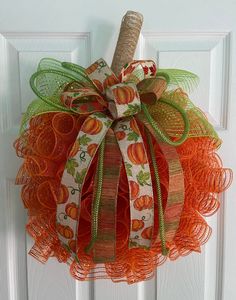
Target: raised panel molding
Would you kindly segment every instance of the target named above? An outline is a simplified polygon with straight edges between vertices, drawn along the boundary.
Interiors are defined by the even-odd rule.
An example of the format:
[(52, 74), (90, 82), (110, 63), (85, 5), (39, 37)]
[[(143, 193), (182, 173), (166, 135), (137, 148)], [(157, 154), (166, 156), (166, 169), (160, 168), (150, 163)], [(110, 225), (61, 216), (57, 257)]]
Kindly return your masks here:
[(227, 120), (229, 85), (230, 78), (229, 74), (230, 68), (230, 32), (183, 32), (179, 33), (167, 32), (143, 32), (140, 38), (139, 47), (139, 57), (156, 61), (160, 68), (178, 68), (186, 69), (195, 73), (200, 77), (200, 83), (197, 89), (191, 94), (191, 98), (196, 105), (202, 108), (217, 130), (227, 130)]
[(21, 202), (18, 200), (19, 189), (15, 187), (14, 180), (7, 178), (1, 181), (2, 187), (1, 199), (2, 203), (0, 214), (1, 224), (1, 230), (5, 235), (1, 237), (3, 242), (0, 248), (0, 252), (2, 257), (1, 266), (2, 271), (5, 271), (5, 275), (1, 278), (6, 281), (6, 285), (2, 287), (0, 299), (4, 295), (9, 297), (3, 299), (15, 300), (28, 299), (27, 294), (27, 271), (26, 256), (25, 233), (24, 227), (25, 223), (26, 213)]
[(91, 62), (90, 32), (74, 33), (57, 33), (23, 32), (19, 33), (10, 32), (0, 33), (0, 106), (2, 115), (0, 124), (2, 133), (7, 129), (18, 126), (22, 114), (25, 110), (27, 106), (35, 97), (28, 84), (30, 76), (36, 69), (38, 61), (44, 57), (52, 57), (61, 60), (65, 60), (77, 63), (83, 66), (88, 66)]

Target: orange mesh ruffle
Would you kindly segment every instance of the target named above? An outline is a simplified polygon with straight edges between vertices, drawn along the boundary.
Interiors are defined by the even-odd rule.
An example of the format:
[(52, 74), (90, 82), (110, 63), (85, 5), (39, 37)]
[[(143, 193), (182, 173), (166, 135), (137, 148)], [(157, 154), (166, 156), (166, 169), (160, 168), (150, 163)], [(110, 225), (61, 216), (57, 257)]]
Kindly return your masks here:
[[(56, 233), (56, 203), (65, 203), (69, 196), (69, 192), (66, 187), (59, 184), (68, 156), (77, 150), (72, 148), (80, 127), (84, 119), (80, 117), (61, 112), (59, 113), (46, 113), (35, 117), (30, 120), (29, 127), (15, 143), (17, 155), (24, 158), (24, 162), (18, 173), (16, 182), (23, 185), (21, 194), (24, 205), (28, 210), (29, 219), (26, 227), (28, 232), (35, 239), (35, 244), (29, 253), (43, 263), (51, 256), (55, 256), (60, 262), (70, 262), (70, 271), (73, 277), (80, 280), (84, 280), (100, 278), (109, 278), (115, 281), (125, 281), (132, 283), (148, 279), (153, 276), (156, 267), (162, 264), (166, 258), (161, 253), (161, 247), (159, 243), (154, 243), (150, 251), (137, 248), (129, 249), (128, 242), (130, 223), (128, 186), (124, 168), (122, 165), (117, 202), (116, 251), (116, 261), (103, 264), (95, 264), (90, 256), (84, 252), (84, 248), (89, 244), (91, 232), (91, 209), (96, 161), (96, 157), (91, 166), (83, 188), (80, 218), (77, 241), (73, 240), (69, 241), (72, 248), (78, 242), (78, 260), (71, 260), (66, 250), (61, 246)], [(201, 247), (208, 239), (211, 233), (211, 229), (203, 217), (213, 215), (219, 207), (219, 196), (230, 184), (232, 175), (230, 170), (222, 168), (221, 162), (215, 151), (219, 145), (212, 139), (208, 137), (201, 137), (197, 138), (190, 138), (180, 146), (176, 148), (183, 168), (185, 183), (185, 196), (184, 207), (181, 215), (179, 227), (172, 242), (166, 245), (170, 248), (169, 259), (174, 260), (193, 251), (201, 252)], [(163, 203), (164, 209), (166, 204), (168, 192), (168, 168), (163, 154), (157, 143), (153, 140), (155, 144), (155, 153), (159, 169)], [(158, 232), (158, 224), (157, 199), (155, 201), (154, 238)], [(139, 124), (142, 133), (144, 132), (141, 124)], [(144, 142), (147, 143), (144, 133), (143, 136)]]

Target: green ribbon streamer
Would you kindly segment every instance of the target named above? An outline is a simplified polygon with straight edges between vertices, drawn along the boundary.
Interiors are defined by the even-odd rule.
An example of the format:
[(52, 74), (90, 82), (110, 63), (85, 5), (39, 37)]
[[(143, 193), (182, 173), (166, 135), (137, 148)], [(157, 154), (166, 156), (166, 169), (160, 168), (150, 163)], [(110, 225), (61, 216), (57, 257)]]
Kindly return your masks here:
[(98, 164), (96, 176), (96, 184), (97, 182), (95, 196), (94, 198), (92, 210), (92, 223), (91, 236), (91, 240), (88, 246), (87, 245), (84, 252), (89, 253), (93, 247), (97, 237), (98, 225), (98, 216), (100, 201), (102, 192), (103, 172), (104, 151), (105, 147), (105, 138), (104, 138), (100, 145), (98, 155)]
[(165, 257), (168, 254), (169, 250), (166, 246), (165, 235), (164, 215), (162, 204), (162, 198), (160, 182), (159, 174), (158, 170), (158, 166), (156, 160), (155, 154), (152, 141), (150, 132), (146, 129), (145, 130), (147, 136), (149, 148), (151, 156), (152, 163), (154, 171), (155, 181), (157, 190), (158, 204), (158, 211), (159, 227), (161, 243), (162, 253)]

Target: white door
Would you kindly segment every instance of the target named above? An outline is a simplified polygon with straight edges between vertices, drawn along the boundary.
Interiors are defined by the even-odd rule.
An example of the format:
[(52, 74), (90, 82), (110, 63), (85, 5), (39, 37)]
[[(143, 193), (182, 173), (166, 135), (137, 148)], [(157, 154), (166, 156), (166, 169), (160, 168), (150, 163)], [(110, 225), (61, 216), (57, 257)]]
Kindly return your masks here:
[(27, 106), (34, 97), (28, 83), (30, 74), (35, 70), (38, 61), (43, 57), (52, 57), (62, 60), (67, 60), (86, 66), (102, 56), (110, 64), (112, 58), (122, 16), (130, 9), (141, 12), (144, 16), (144, 25), (135, 57), (154, 59), (163, 68), (168, 67), (183, 68), (197, 73), (201, 79), (200, 85), (191, 98), (205, 111), (217, 129), (224, 142), (220, 151), (224, 164), (236, 170), (236, 103), (235, 99), (236, 91), (236, 0), (188, 0), (174, 1), (168, 0), (130, 1), (62, 0), (52, 1), (20, 0), (0, 0), (0, 115), (1, 119), (0, 168), (1, 193), (0, 197), (0, 300), (106, 300), (110, 299), (151, 300), (236, 300), (236, 226), (235, 222), (236, 202), (234, 198), (236, 187), (235, 183), (225, 195), (218, 215), (207, 219), (213, 227), (213, 235), (201, 254), (193, 254), (173, 262), (168, 262), (158, 268), (156, 277), (150, 281), (129, 286), (124, 283), (115, 284), (107, 280), (100, 280), (92, 283), (76, 281), (70, 277), (67, 266), (51, 259), (44, 266), (26, 254), (33, 242), (25, 234), (24, 227), (27, 215), (20, 200), (20, 189), (14, 185), (14, 178), (20, 162), (15, 156), (12, 144), (17, 135), (20, 119)]

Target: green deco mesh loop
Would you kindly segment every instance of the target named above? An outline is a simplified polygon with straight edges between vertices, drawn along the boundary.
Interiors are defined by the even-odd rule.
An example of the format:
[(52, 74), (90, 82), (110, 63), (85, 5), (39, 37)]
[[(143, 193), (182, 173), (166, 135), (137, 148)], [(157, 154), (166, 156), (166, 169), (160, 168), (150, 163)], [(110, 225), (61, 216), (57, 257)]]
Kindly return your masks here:
[(48, 58), (43, 58), (39, 63), (37, 70), (30, 78), (30, 85), (34, 93), (36, 94), (38, 98), (31, 102), (27, 109), (27, 110), (23, 117), (21, 124), (20, 133), (24, 132), (30, 119), (35, 116), (45, 113), (52, 112), (64, 112), (73, 113), (71, 110), (62, 105), (60, 98), (65, 86), (72, 82), (76, 81), (78, 85), (89, 87), (93, 86), (90, 80), (87, 76), (83, 67), (67, 62), (61, 62), (54, 59)]
[(171, 106), (177, 110), (181, 115), (183, 119), (184, 123), (184, 130), (183, 134), (179, 140), (175, 141), (173, 141), (165, 135), (163, 131), (158, 127), (156, 121), (154, 121), (154, 120), (150, 114), (145, 104), (142, 103), (142, 109), (147, 120), (152, 127), (155, 132), (160, 139), (162, 141), (170, 145), (175, 146), (181, 145), (188, 137), (189, 129), (189, 122), (186, 114), (184, 110), (180, 107), (174, 103), (167, 100), (161, 99), (159, 101)]

